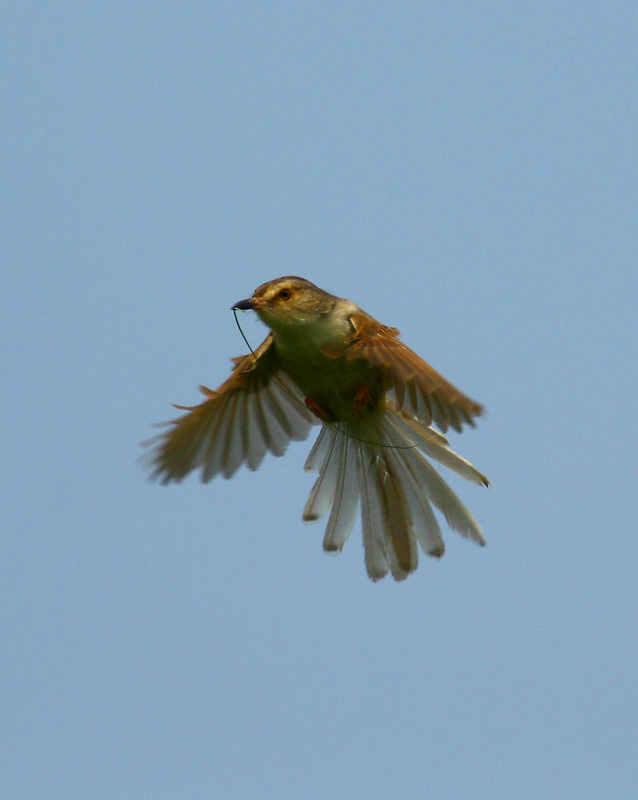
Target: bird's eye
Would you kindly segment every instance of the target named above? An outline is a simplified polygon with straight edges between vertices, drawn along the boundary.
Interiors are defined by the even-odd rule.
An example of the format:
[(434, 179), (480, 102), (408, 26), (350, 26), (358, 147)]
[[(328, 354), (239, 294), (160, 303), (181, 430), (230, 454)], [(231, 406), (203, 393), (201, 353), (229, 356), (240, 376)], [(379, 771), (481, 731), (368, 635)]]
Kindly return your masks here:
[(278, 298), (281, 300), (285, 300), (283, 301), (290, 299), (292, 296), (292, 290), (288, 288), (284, 288), (278, 293)]

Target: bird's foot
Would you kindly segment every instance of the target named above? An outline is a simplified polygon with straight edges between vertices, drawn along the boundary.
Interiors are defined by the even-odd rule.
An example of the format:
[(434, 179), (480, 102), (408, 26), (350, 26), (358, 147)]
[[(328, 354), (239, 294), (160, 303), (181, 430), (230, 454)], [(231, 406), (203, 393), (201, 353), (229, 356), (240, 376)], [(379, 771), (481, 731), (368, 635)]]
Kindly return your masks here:
[(309, 410), (323, 422), (331, 422), (331, 417), (329, 413), (324, 410), (320, 404), (311, 397), (305, 397), (305, 404)]
[(369, 389), (365, 386), (361, 386), (356, 392), (353, 403), (353, 411), (356, 415), (361, 416), (363, 415), (364, 411), (374, 409), (374, 404)]

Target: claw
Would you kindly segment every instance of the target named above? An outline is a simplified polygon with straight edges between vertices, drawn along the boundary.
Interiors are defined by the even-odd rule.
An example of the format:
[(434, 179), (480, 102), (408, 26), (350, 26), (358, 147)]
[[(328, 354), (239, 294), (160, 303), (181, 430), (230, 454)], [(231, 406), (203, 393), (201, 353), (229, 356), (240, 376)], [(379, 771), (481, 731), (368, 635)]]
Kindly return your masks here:
[(366, 409), (372, 409), (374, 405), (369, 389), (365, 386), (361, 386), (356, 392), (353, 403), (353, 412), (361, 417)]
[(309, 410), (323, 422), (327, 422), (331, 421), (331, 417), (314, 399), (310, 397), (305, 397), (305, 404)]

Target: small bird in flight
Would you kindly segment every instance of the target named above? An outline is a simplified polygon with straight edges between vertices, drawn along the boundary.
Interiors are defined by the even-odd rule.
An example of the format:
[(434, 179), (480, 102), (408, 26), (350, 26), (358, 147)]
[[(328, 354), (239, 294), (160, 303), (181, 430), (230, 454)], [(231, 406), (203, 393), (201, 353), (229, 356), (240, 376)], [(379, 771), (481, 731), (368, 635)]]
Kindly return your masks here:
[(396, 580), (405, 579), (418, 565), (418, 544), (427, 555), (442, 557), (445, 547), (433, 506), (443, 514), (452, 529), (482, 545), (486, 544), (479, 524), (425, 456), (472, 482), (488, 486), (490, 481), (450, 447), (444, 434), (450, 427), (460, 432), (464, 423), (473, 426), (483, 407), (464, 395), (399, 340), (399, 331), (378, 322), (351, 301), (331, 295), (303, 278), (288, 275), (260, 285), (250, 298), (234, 304), (233, 310), (254, 310), (270, 331), (263, 343), (251, 354), (234, 359), (235, 368), (229, 378), (215, 391), (201, 386), (205, 401), (194, 407), (176, 406), (188, 413), (171, 422), (168, 430), (151, 441), (155, 446), (148, 459), (155, 477), (163, 483), (180, 480), (199, 467), (204, 482), (221, 473), (229, 479), (243, 462), (256, 471), (267, 451), (281, 457), (289, 441), (306, 439), (313, 425), (323, 425), (304, 466), (319, 473), (303, 512), (303, 519), (311, 522), (329, 514), (323, 545), (325, 551), (340, 551), (351, 533), (360, 506), (366, 569), (373, 582), (391, 573)]

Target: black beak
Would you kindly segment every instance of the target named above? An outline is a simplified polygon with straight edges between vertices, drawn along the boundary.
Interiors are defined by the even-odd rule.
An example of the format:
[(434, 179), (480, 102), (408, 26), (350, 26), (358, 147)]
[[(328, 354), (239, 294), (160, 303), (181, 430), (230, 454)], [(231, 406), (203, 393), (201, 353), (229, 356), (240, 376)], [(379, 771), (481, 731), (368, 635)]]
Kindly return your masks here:
[(251, 310), (253, 307), (253, 302), (251, 298), (242, 300), (232, 306), (230, 310)]

